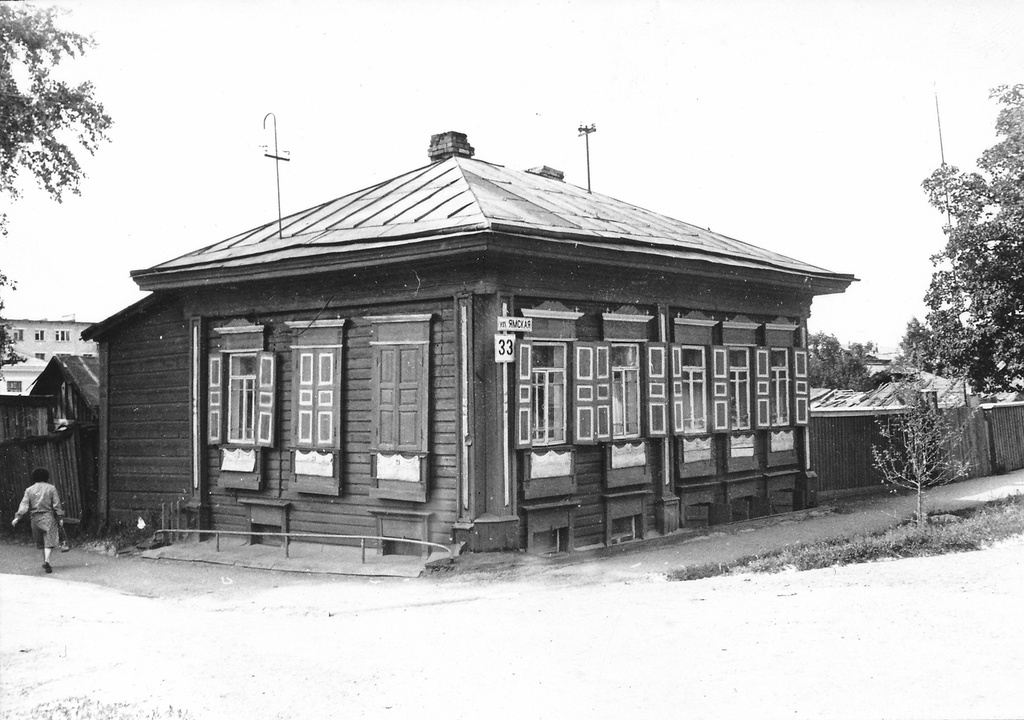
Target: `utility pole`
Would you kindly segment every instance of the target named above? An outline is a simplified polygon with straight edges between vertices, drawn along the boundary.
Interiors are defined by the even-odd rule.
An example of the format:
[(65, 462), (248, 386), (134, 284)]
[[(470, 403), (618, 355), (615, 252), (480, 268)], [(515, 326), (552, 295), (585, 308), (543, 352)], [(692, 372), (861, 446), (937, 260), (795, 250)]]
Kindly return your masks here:
[(587, 187), (588, 193), (591, 193), (590, 155), (589, 154), (589, 135), (594, 132), (596, 132), (596, 125), (593, 124), (586, 126), (581, 123), (580, 127), (578, 129), (579, 136), (585, 136), (587, 171)]
[[(279, 225), (279, 237), (283, 237), (280, 186), (279, 163), (282, 161), (290, 161), (290, 158), (281, 156), (278, 150), (277, 131), (276, 115), (271, 112), (266, 115), (263, 122), (263, 127), (266, 131), (267, 118), (273, 118), (274, 145), (273, 154), (266, 152), (264, 156), (275, 160), (275, 168)], [(267, 146), (263, 146), (266, 151)]]

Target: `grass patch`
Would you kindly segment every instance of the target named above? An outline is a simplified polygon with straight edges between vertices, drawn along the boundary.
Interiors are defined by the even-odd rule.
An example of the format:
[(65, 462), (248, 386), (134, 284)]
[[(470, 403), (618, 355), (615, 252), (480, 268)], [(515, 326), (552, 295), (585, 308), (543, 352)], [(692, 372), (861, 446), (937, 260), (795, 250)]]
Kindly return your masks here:
[[(46, 702), (35, 707), (27, 713), (16, 716), (25, 720), (191, 720), (192, 716), (186, 711), (169, 706), (160, 708), (146, 707), (137, 704), (100, 702), (84, 697), (75, 697), (62, 700)], [(0, 717), (3, 720), (13, 720), (14, 716), (5, 711)]]
[(752, 573), (774, 573), (791, 570), (807, 570), (890, 559), (931, 556), (982, 549), (997, 541), (1024, 534), (1024, 496), (1019, 494), (973, 508), (932, 517), (930, 522), (922, 527), (906, 524), (878, 533), (798, 545), (767, 553), (749, 556), (728, 564), (715, 564), (681, 569), (668, 574), (668, 579), (682, 581), (732, 574)]

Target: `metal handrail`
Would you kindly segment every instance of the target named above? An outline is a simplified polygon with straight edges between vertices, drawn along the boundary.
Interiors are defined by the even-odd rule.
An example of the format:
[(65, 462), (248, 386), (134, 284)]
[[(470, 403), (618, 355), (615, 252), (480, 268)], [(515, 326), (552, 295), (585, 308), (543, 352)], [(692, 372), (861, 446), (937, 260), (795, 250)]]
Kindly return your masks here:
[(166, 529), (162, 528), (155, 530), (156, 535), (162, 533), (167, 535), (190, 534), (206, 535), (213, 534), (216, 542), (215, 551), (220, 552), (220, 535), (240, 536), (283, 537), (284, 556), (289, 557), (289, 543), (292, 538), (303, 538), (356, 539), (360, 540), (361, 558), (363, 565), (366, 561), (366, 540), (401, 542), (441, 549), (447, 553), (449, 560), (454, 559), (451, 548), (443, 544), (406, 538), (383, 536), (351, 535), (324, 533), (276, 532), (200, 529)]

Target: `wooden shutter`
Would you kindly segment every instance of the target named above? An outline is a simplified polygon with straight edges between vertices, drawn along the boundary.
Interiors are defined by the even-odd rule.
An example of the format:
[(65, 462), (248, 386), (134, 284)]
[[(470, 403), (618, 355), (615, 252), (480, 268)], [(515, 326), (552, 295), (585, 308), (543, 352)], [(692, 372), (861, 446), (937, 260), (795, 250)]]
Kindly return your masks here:
[(668, 343), (651, 342), (646, 344), (646, 416), (647, 424), (646, 433), (649, 438), (666, 437), (668, 433), (668, 406), (669, 402), (668, 363)]
[(729, 358), (728, 348), (723, 346), (710, 346), (712, 399), (711, 414), (711, 431), (716, 432), (728, 432), (730, 428), (730, 405)]
[(578, 342), (574, 344), (575, 356), (573, 381), (574, 436), (576, 444), (594, 444), (611, 439), (611, 389), (610, 344)]
[(222, 442), (224, 399), (223, 385), (224, 369), (224, 354), (219, 352), (210, 352), (208, 358), (207, 434), (208, 444), (218, 444)]
[(398, 354), (399, 345), (375, 347), (372, 383), (374, 390), (372, 406), (373, 417), (370, 448), (376, 451), (393, 451), (397, 449), (396, 411), (397, 393)]
[(526, 449), (532, 447), (533, 417), (532, 356), (532, 342), (523, 340), (518, 343), (515, 390), (515, 409), (516, 427), (515, 445), (516, 449)]
[(791, 348), (791, 362), (793, 370), (793, 393), (794, 407), (793, 420), (796, 425), (807, 425), (809, 421), (809, 391), (808, 368), (808, 355), (805, 349)]
[(672, 432), (676, 435), (682, 435), (685, 429), (684, 402), (684, 388), (682, 374), (682, 346), (673, 344), (670, 348), (671, 364), (671, 400)]
[(276, 355), (272, 352), (257, 352), (257, 359), (258, 366), (257, 375), (256, 400), (256, 429), (255, 446), (260, 447), (272, 447), (274, 438), (276, 401)]
[(762, 429), (770, 427), (772, 418), (771, 407), (771, 361), (769, 348), (755, 348), (755, 413), (755, 427)]

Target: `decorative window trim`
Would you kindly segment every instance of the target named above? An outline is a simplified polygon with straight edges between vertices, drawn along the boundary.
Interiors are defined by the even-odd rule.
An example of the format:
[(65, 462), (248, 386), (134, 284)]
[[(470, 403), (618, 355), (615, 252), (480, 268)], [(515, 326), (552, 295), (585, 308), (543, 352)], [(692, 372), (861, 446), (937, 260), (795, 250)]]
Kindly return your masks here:
[(519, 310), (522, 316), (530, 318), (565, 320), (574, 322), (580, 319), (584, 314), (578, 311), (565, 311), (533, 308), (533, 309), (524, 308)]

